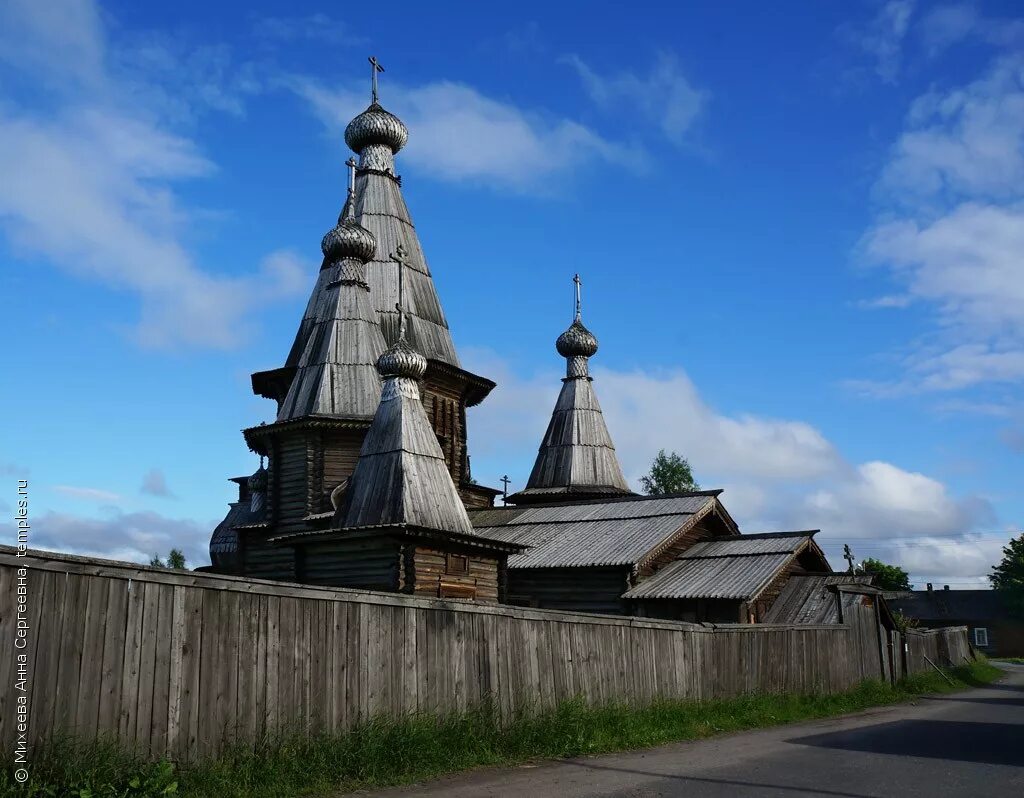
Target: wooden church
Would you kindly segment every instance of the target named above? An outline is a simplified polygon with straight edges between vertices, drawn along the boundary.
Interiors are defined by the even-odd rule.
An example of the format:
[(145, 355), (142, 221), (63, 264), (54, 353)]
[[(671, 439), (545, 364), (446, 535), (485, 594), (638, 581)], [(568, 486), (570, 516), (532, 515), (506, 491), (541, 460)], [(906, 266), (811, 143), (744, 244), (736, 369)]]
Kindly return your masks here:
[(395, 169), (395, 156), (409, 140), (405, 124), (378, 102), (377, 61), (372, 59), (371, 104), (346, 126), (345, 141), (359, 159), (350, 159), (348, 194), (337, 223), (322, 239), (323, 262), (291, 348), (282, 367), (252, 374), (253, 392), (276, 402), (276, 418), (243, 431), (247, 446), (262, 459), (253, 475), (235, 478), (240, 493), (211, 537), (211, 570), (262, 578), (552, 608), (701, 620), (755, 622), (762, 618), (790, 575), (831, 571), (811, 533), (743, 537), (715, 491), (668, 496), (638, 496), (626, 482), (595, 392), (588, 361), (598, 351), (598, 339), (583, 325), (577, 276), (575, 318), (555, 343), (566, 364), (566, 375), (528, 483), (501, 507), (493, 506), (499, 491), (477, 485), (470, 477), (465, 410), (485, 400), (496, 384), (462, 368)]

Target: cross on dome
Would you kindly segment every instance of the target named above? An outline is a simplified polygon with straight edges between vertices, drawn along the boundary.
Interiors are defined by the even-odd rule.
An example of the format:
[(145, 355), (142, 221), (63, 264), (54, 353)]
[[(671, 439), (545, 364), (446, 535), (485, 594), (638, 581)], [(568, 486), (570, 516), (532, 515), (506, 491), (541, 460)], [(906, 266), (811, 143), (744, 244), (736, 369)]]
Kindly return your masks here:
[(372, 103), (378, 103), (378, 73), (384, 73), (384, 68), (377, 60), (375, 56), (371, 56), (367, 59), (371, 65), (372, 81)]

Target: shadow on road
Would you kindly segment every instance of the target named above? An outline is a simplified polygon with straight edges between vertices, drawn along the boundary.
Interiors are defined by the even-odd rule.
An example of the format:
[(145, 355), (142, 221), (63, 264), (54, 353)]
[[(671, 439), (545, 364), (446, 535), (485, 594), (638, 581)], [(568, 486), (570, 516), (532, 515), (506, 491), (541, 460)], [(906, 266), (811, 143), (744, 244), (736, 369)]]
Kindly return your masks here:
[(974, 698), (966, 697), (951, 697), (925, 696), (920, 700), (942, 702), (953, 702), (978, 703), (1011, 706), (1024, 706), (1024, 697), (1020, 698), (1005, 698), (983, 697)]
[(664, 772), (658, 772), (595, 764), (585, 761), (570, 760), (560, 763), (560, 765), (579, 767), (586, 770), (619, 772), (652, 778), (660, 778), (697, 784), (717, 784), (740, 788), (747, 788), (735, 794), (745, 793), (749, 790), (750, 795), (762, 795), (767, 791), (775, 791), (824, 796), (832, 796), (836, 798), (871, 798), (862, 794), (828, 789), (820, 786), (806, 787), (741, 780), (721, 779), (680, 775)]
[[(789, 739), (790, 743), (834, 749), (980, 763), (1017, 766), (1024, 766), (1024, 746), (1020, 743), (1024, 732), (1024, 725), (978, 722), (959, 722), (935, 720), (905, 720), (862, 727), (851, 730)], [(1003, 699), (997, 703), (1009, 703)]]

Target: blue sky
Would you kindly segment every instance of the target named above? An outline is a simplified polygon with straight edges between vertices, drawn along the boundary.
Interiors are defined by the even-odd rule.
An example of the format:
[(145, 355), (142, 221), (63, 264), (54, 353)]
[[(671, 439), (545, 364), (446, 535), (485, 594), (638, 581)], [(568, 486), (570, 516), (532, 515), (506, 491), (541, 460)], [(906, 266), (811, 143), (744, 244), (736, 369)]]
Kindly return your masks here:
[(602, 342), (592, 369), (627, 476), (635, 481), (660, 447), (688, 455), (703, 486), (726, 488), (722, 499), (747, 531), (817, 527), (835, 566), (840, 545), (905, 565), (918, 583), (976, 584), (1024, 517), (1020, 492), (1024, 438), (1024, 21), (1015, 3), (849, 3), (633, 4), (627, 16), (616, 4), (388, 4), (388, 13), (352, 13), (332, 3), (12, 2), (0, 9), (0, 277), (7, 376), (0, 403), (0, 510), (10, 511), (17, 477), (30, 479), (36, 545), (134, 559), (179, 544), (196, 564), (235, 487), (225, 480), (255, 468), (238, 430), (272, 417), (273, 404), (250, 395), (248, 374), (282, 363), (315, 277), (319, 243), (344, 201), (344, 124), (368, 101), (368, 54), (385, 64), (380, 97), (410, 127), (410, 144), (397, 158), (404, 189), (464, 364), (500, 386), (469, 418), (475, 478), (492, 486), (506, 472), (522, 486), (551, 409), (562, 366), (552, 342), (571, 319), (571, 276), (584, 277), (584, 318)]

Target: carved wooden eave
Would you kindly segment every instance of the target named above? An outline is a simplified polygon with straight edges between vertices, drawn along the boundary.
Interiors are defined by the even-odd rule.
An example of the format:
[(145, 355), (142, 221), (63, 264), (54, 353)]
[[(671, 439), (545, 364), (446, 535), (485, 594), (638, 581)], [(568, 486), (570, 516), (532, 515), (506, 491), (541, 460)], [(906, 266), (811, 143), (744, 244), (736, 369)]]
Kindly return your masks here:
[(251, 375), (252, 390), (254, 394), (280, 403), (287, 393), (295, 374), (296, 366), (292, 365), (287, 365), (279, 368), (257, 372)]
[(410, 525), (394, 524), (383, 524), (341, 529), (309, 530), (273, 537), (268, 540), (272, 545), (294, 545), (311, 542), (368, 537), (388, 537), (436, 544), (441, 543), (448, 547), (455, 545), (468, 549), (504, 554), (515, 554), (525, 550), (529, 546), (476, 535), (471, 535)]
[(319, 417), (314, 416), (285, 421), (259, 425), (242, 430), (247, 444), (251, 450), (260, 455), (268, 455), (267, 446), (268, 441), (280, 434), (308, 430), (369, 429), (371, 420), (367, 418)]
[(428, 358), (425, 380), (428, 384), (437, 381), (437, 377), (463, 385), (462, 394), (467, 407), (472, 407), (481, 403), (496, 386), (495, 382), (443, 361)]

